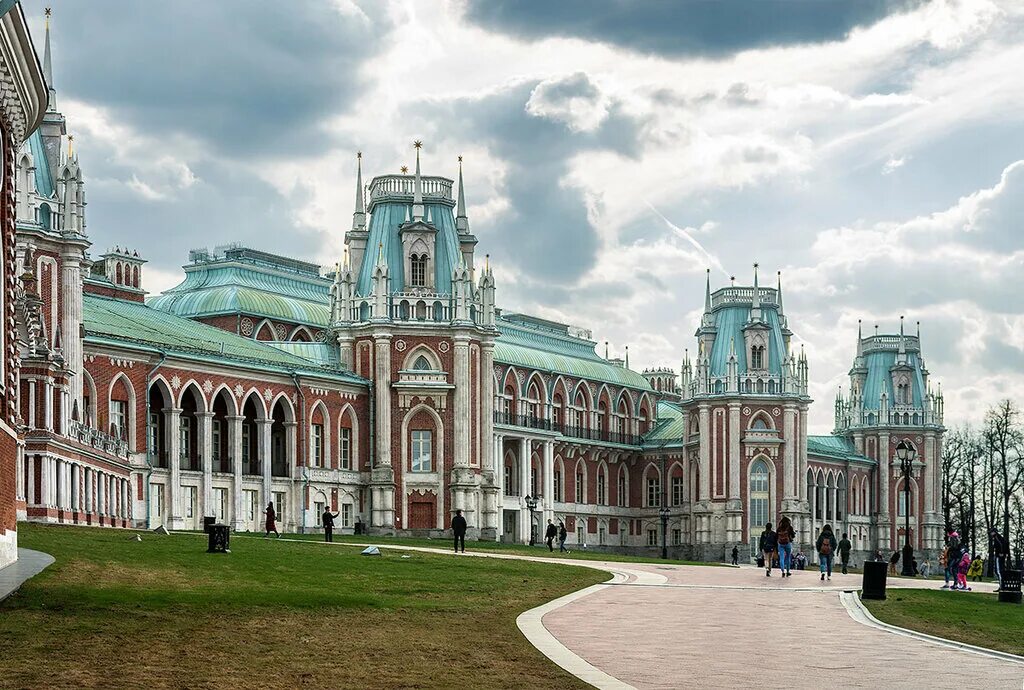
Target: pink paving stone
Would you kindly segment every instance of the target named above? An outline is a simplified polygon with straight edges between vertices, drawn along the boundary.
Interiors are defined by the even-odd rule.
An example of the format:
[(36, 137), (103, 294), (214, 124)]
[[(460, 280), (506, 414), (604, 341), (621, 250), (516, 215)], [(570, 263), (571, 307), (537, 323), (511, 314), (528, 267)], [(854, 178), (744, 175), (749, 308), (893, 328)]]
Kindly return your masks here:
[[(667, 586), (614, 585), (545, 615), (543, 625), (566, 647), (601, 670), (639, 688), (825, 687), (904, 688), (1022, 688), (1024, 665), (961, 651), (871, 628), (852, 620), (839, 599), (838, 591), (856, 587), (861, 577), (834, 575), (832, 583), (819, 582), (817, 572), (795, 572), (792, 578), (765, 577), (763, 570), (658, 566), (629, 564), (629, 568), (665, 575)], [(798, 591), (823, 584), (831, 584), (835, 591)], [(750, 589), (725, 589), (723, 585)]]

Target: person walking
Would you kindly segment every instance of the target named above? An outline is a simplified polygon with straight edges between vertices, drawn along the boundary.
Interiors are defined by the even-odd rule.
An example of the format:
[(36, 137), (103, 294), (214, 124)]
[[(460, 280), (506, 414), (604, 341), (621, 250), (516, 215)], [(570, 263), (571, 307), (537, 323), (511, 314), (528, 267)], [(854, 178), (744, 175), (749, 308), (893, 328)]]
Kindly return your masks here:
[(738, 555), (739, 557), (738, 546), (734, 546), (731, 552), (731, 564), (735, 566), (738, 565)]
[(892, 554), (889, 560), (889, 575), (895, 576), (898, 574), (897, 565), (900, 559), (900, 554), (898, 550), (895, 550)]
[(1008, 540), (994, 527), (989, 527), (990, 547), (990, 556), (998, 586), (997, 592), (1002, 590), (1002, 573), (1005, 567), (1010, 554)]
[(929, 577), (931, 573), (931, 566), (930, 561), (926, 560), (922, 563), (920, 570), (921, 576), (925, 578)]
[(570, 553), (565, 547), (565, 543), (567, 539), (567, 531), (563, 522), (560, 521), (558, 527), (558, 539), (560, 547), (560, 552)]
[(766, 523), (765, 528), (759, 539), (759, 549), (764, 557), (764, 562), (766, 570), (766, 576), (770, 577), (771, 575), (773, 558), (775, 550), (777, 546), (777, 538), (776, 534), (772, 529), (772, 523)]
[(333, 542), (333, 535), (334, 521), (339, 515), (339, 513), (331, 513), (330, 509), (325, 508), (323, 515), (321, 517), (326, 542)]
[(546, 542), (549, 548), (549, 552), (553, 552), (553, 543), (558, 534), (558, 529), (553, 523), (553, 521), (549, 519), (547, 524), (545, 536)]
[(837, 541), (830, 525), (825, 524), (820, 532), (816, 542), (816, 547), (819, 557), (819, 568), (821, 575), (820, 579), (824, 581), (827, 575), (829, 582), (831, 579), (832, 567), (834, 556), (837, 546)]
[(467, 520), (463, 517), (461, 509), (457, 509), (453, 518), (452, 517), (451, 525), (454, 537), (454, 549), (457, 554), (460, 550), (461, 543), (461, 552), (465, 554), (465, 536), (467, 529)]
[(847, 533), (843, 533), (841, 538), (837, 545), (842, 567), (842, 574), (848, 574), (848, 568), (852, 544), (848, 538)]
[(269, 535), (272, 531), (278, 538), (281, 538), (276, 526), (276, 513), (273, 502), (269, 502), (264, 512), (266, 516), (265, 525), (266, 535), (265, 533), (265, 538), (269, 537)]
[(967, 574), (968, 578), (969, 578), (976, 582), (981, 580), (983, 569), (983, 559), (977, 554), (975, 554)]
[(780, 520), (776, 534), (776, 541), (779, 560), (779, 565), (782, 577), (790, 577), (793, 557), (792, 553), (793, 541), (795, 538), (795, 531), (788, 516), (783, 516)]

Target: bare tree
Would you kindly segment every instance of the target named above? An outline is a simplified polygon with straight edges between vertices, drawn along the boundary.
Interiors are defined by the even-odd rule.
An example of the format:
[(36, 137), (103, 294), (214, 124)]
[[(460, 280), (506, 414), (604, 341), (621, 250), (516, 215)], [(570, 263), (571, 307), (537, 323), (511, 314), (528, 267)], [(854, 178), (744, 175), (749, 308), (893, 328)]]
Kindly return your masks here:
[[(1020, 410), (1011, 400), (1003, 400), (986, 414), (984, 436), (987, 453), (990, 457), (990, 469), (992, 473), (992, 499), (1001, 511), (1001, 521), (1002, 534), (1010, 540), (1011, 512), (1011, 500), (1024, 486), (1024, 432), (1019, 425)], [(998, 523), (994, 518), (993, 523)]]

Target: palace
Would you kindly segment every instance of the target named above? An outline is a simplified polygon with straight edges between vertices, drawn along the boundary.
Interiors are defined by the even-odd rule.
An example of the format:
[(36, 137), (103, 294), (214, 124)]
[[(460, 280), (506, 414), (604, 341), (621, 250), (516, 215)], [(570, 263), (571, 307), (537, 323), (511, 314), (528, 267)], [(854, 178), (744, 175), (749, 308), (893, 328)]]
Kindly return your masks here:
[[(908, 510), (915, 547), (933, 554), (942, 544), (941, 496), (942, 394), (930, 388), (918, 334), (856, 335), (848, 396), (835, 400), (835, 433), (815, 437), (807, 433), (809, 362), (792, 341), (781, 286), (761, 286), (756, 266), (751, 286), (712, 289), (709, 274), (693, 359), (686, 355), (679, 375), (667, 368), (636, 372), (624, 361), (599, 355), (590, 331), (501, 309), (489, 259), (480, 260), (468, 215), (461, 159), (456, 179), (422, 174), (419, 141), (414, 174), (380, 174), (363, 185), (361, 154), (345, 254), (332, 270), (239, 244), (191, 251), (181, 284), (146, 300), (144, 258), (122, 246), (93, 257), (86, 227), (85, 177), (55, 100), (47, 25), (43, 66), (50, 97), (39, 128), (15, 151), (17, 225), (8, 301), (17, 316), (16, 344), (21, 377), (14, 378), (12, 428), (19, 430), (17, 461), (0, 467), (13, 476), (17, 519), (59, 523), (199, 530), (206, 515), (240, 530), (262, 531), (264, 507), (273, 501), (285, 531), (316, 531), (324, 508), (339, 512), (342, 532), (363, 528), (374, 534), (442, 536), (456, 508), (464, 511), (473, 537), (528, 543), (551, 520), (562, 521), (581, 547), (643, 553), (667, 541), (674, 556), (719, 560), (736, 545), (749, 554), (765, 522), (791, 515), (805, 552), (824, 522), (850, 534), (859, 562), (868, 552), (898, 548)], [(909, 441), (918, 452), (908, 506), (894, 447)]]

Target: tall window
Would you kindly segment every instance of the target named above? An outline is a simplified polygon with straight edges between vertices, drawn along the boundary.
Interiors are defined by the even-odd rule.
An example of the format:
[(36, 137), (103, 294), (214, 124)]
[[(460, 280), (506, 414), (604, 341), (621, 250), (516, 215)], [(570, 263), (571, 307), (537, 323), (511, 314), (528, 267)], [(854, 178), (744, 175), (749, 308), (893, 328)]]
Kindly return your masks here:
[(575, 497), (576, 503), (581, 503), (585, 502), (584, 474), (581, 470), (577, 470), (576, 475)]
[(326, 503), (322, 501), (314, 501), (315, 521), (315, 527), (322, 527), (322, 516), (325, 511)]
[(339, 449), (339, 467), (346, 470), (351, 469), (351, 429), (345, 427), (340, 428)]
[[(907, 515), (907, 494), (902, 483), (898, 492), (898, 517), (904, 517)], [(913, 505), (913, 492), (911, 489), (911, 508)]]
[(212, 432), (212, 459), (217, 471), (221, 471), (220, 463), (221, 461), (221, 437), (222, 431), (221, 420), (214, 419), (211, 426)]
[(341, 526), (344, 528), (348, 528), (352, 526), (353, 522), (353, 504), (346, 503), (342, 504), (341, 517)]
[(189, 458), (189, 454), (191, 435), (191, 420), (186, 417), (181, 417), (179, 424), (179, 453), (182, 460)]
[(835, 513), (835, 519), (839, 521), (843, 520), (846, 507), (847, 499), (846, 481), (844, 475), (840, 475), (837, 482), (836, 504)]
[(562, 501), (562, 493), (561, 474), (559, 470), (554, 470), (553, 475), (553, 480), (554, 500), (558, 501)]
[(504, 470), (504, 495), (509, 496), (515, 495), (513, 492), (513, 470), (512, 466), (506, 464)]
[(658, 546), (658, 533), (657, 529), (653, 528), (649, 528), (647, 531), (647, 546)]
[(749, 499), (750, 503), (749, 516), (749, 526), (751, 541), (755, 542), (752, 550), (757, 551), (756, 541), (763, 527), (769, 520), (770, 510), (770, 478), (769, 469), (765, 460), (759, 459), (753, 463), (750, 471), (749, 484)]
[(427, 256), (424, 254), (413, 254), (411, 257), (411, 285), (414, 287), (426, 287), (426, 272)]
[(677, 506), (682, 505), (684, 501), (684, 486), (683, 477), (679, 476), (673, 476), (671, 481), (672, 493), (672, 505)]
[(412, 433), (412, 445), (411, 472), (432, 472), (432, 432), (429, 430), (414, 430)]
[(273, 499), (276, 516), (278, 522), (283, 522), (286, 511), (286, 492), (273, 492)]
[(751, 348), (751, 368), (757, 370), (764, 369), (764, 346), (756, 345)]
[[(110, 404), (110, 417), (113, 434), (118, 438), (123, 439), (127, 439), (127, 423), (128, 419), (127, 412), (127, 401), (112, 400)], [(88, 404), (86, 408), (88, 411)]]
[(647, 485), (647, 503), (648, 507), (657, 507), (661, 505), (661, 489), (659, 476), (655, 475), (647, 478), (646, 487)]
[(598, 505), (607, 505), (606, 486), (606, 476), (604, 471), (599, 470), (597, 477), (597, 501)]
[(323, 424), (312, 424), (312, 457), (311, 462), (312, 466), (317, 467), (323, 466), (324, 450), (324, 428)]
[(227, 519), (228, 492), (226, 488), (214, 488), (214, 500), (215, 516), (220, 523), (225, 523)]
[(249, 422), (245, 421), (242, 424), (242, 455), (243, 471), (248, 472), (250, 467), (251, 457), (251, 426)]
[(624, 473), (620, 472), (618, 476), (617, 487), (617, 501), (619, 506), (627, 506), (626, 485), (626, 481)]

